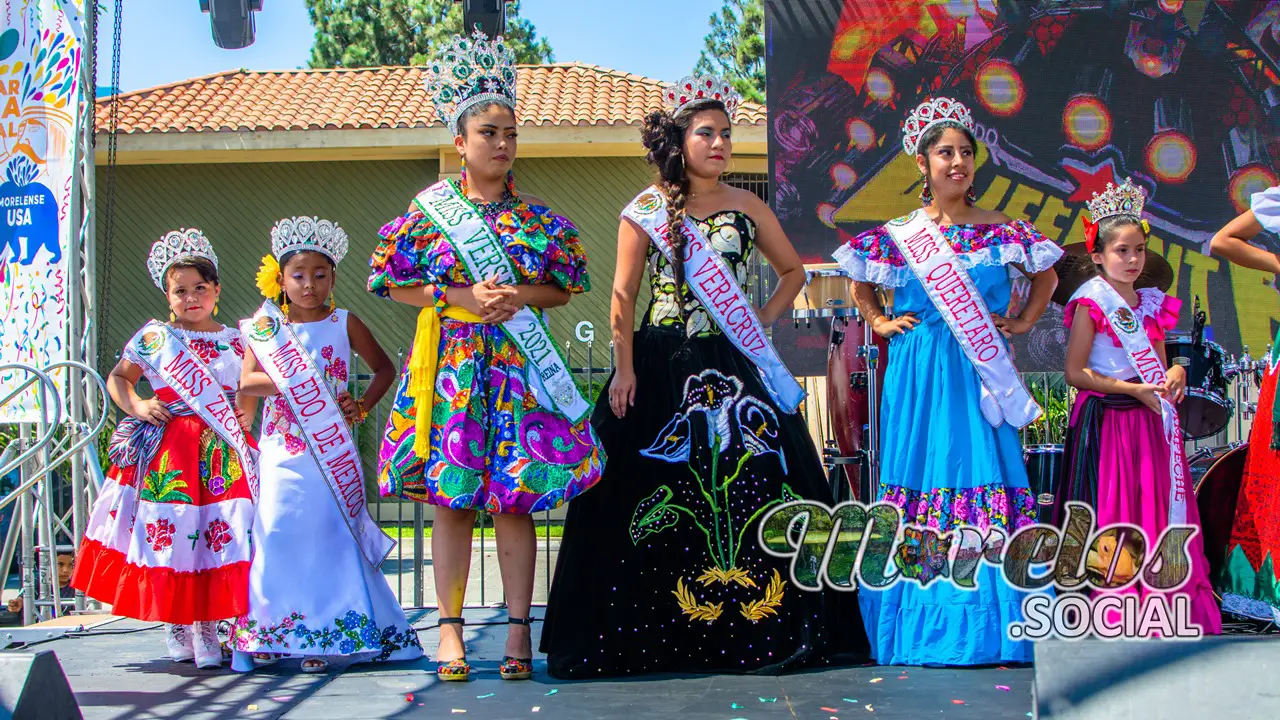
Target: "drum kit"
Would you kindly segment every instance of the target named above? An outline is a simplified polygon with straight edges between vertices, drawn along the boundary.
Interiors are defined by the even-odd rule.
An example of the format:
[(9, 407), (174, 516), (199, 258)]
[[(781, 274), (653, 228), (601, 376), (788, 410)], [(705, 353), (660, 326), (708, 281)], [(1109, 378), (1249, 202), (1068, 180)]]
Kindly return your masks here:
[[(858, 313), (852, 292), (851, 277), (836, 264), (806, 265), (806, 286), (795, 301), (792, 314), (794, 326), (811, 326), (816, 321), (831, 321), (828, 339), (826, 439), (821, 452), (836, 502), (854, 499), (865, 502), (872, 500), (878, 483), (879, 402), (888, 356), (888, 341), (875, 334)], [(882, 295), (881, 300), (888, 309), (890, 296)]]

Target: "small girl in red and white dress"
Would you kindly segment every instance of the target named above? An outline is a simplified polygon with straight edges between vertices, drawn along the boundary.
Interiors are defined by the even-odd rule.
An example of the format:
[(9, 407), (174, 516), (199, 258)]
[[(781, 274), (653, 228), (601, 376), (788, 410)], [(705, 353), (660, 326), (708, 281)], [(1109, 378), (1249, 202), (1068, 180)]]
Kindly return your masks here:
[[(1142, 217), (1145, 193), (1127, 181), (1088, 202), (1092, 222), (1086, 219), (1086, 248), (1098, 273), (1075, 291), (1065, 310), (1065, 323), (1070, 332), (1067, 350), (1066, 382), (1079, 389), (1071, 415), (1065, 446), (1065, 475), (1057, 491), (1054, 523), (1065, 523), (1067, 501), (1087, 504), (1094, 510), (1098, 527), (1125, 524), (1142, 528), (1147, 553), (1154, 552), (1163, 532), (1172, 524), (1200, 526), (1198, 510), (1189, 482), (1190, 472), (1181, 449), (1183, 441), (1180, 427), (1174, 429), (1174, 444), (1167, 439), (1162, 412), (1168, 412), (1174, 425), (1172, 408), (1186, 394), (1185, 368), (1169, 365), (1164, 342), (1166, 332), (1176, 326), (1181, 302), (1154, 287), (1134, 288), (1151, 256), (1147, 251), (1149, 227)], [(1221, 634), (1221, 614), (1210, 583), (1201, 532), (1186, 545), (1191, 568), (1188, 580), (1168, 596), (1188, 596), (1191, 620), (1205, 634)], [(1113, 564), (1106, 558), (1113, 581), (1126, 582), (1140, 569), (1122, 557)], [(1180, 502), (1171, 491), (1174, 464), (1180, 465), (1185, 485)], [(1155, 591), (1138, 579), (1123, 591), (1147, 596)], [(1130, 359), (1146, 357), (1147, 344), (1159, 363)], [(1160, 384), (1146, 382), (1143, 373), (1153, 379), (1165, 378)], [(1128, 350), (1120, 335), (1130, 338)]]
[[(254, 517), (253, 493), (236, 450), (198, 416), (162, 378), (162, 373), (144, 358), (169, 331), (182, 348), (201, 359), (228, 399), (237, 393), (244, 350), (238, 330), (215, 322), (220, 291), (217, 257), (211, 244), (198, 229), (171, 232), (152, 246), (147, 266), (156, 285), (166, 295), (171, 321), (166, 325), (151, 321), (129, 342), (107, 380), (108, 394), (128, 416), (119, 423), (109, 447), (111, 466), (94, 507), (76, 561), (72, 585), (91, 598), (110, 605), (114, 614), (141, 620), (166, 622), (168, 652), (173, 661), (193, 661), (201, 668), (216, 668), (225, 660), (215, 624), (247, 611), (251, 545), (249, 533)], [(256, 405), (248, 398), (235, 412), (240, 422), (230, 424), (242, 433)], [(134, 386), (145, 375), (154, 395), (143, 400)]]

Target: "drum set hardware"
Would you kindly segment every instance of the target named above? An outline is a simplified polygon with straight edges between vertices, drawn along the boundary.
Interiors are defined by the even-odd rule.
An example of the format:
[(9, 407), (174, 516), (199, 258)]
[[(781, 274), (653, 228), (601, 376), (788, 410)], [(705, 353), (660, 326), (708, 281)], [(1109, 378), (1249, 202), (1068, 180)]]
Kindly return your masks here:
[(1052, 508), (1054, 504), (1058, 485), (1064, 471), (1065, 445), (1058, 444), (1024, 445), (1023, 456), (1027, 471), (1030, 489), (1036, 505), (1038, 520), (1043, 523), (1051, 522)]
[[(807, 328), (816, 320), (829, 321), (827, 384), (828, 413), (826, 419), (828, 440), (823, 451), (823, 462), (828, 471), (834, 496), (838, 502), (850, 498), (866, 501), (875, 498), (879, 480), (879, 398), (883, 380), (887, 341), (875, 334), (859, 314), (854, 300), (852, 278), (836, 264), (806, 265), (806, 283), (804, 291), (796, 298), (792, 313), (794, 327), (798, 328), (802, 320)], [(855, 322), (862, 333), (861, 342), (851, 342), (849, 335)]]

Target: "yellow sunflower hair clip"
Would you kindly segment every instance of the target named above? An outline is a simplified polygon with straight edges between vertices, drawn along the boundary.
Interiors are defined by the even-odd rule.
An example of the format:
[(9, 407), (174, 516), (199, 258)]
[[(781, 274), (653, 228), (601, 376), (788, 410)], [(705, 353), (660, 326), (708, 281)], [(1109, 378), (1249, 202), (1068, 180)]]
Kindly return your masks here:
[(275, 300), (281, 294), (282, 290), (279, 278), (280, 274), (280, 267), (273, 255), (268, 254), (264, 256), (256, 277), (256, 284), (264, 298)]

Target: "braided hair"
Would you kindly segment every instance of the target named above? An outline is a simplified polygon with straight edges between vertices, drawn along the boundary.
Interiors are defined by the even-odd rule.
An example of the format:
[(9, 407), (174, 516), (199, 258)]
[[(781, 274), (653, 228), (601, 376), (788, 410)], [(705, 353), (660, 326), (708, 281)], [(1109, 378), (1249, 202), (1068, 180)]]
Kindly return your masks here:
[(709, 100), (688, 104), (675, 114), (665, 109), (652, 112), (645, 118), (642, 127), (642, 142), (647, 151), (646, 159), (657, 171), (656, 185), (664, 193), (668, 208), (668, 240), (676, 257), (676, 262), (672, 263), (680, 316), (684, 317), (684, 297), (685, 269), (681, 260), (687, 239), (682, 227), (687, 216), (686, 206), (689, 197), (690, 185), (682, 152), (686, 134), (696, 114), (706, 110), (719, 110), (728, 114), (726, 107), (721, 101)]

